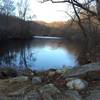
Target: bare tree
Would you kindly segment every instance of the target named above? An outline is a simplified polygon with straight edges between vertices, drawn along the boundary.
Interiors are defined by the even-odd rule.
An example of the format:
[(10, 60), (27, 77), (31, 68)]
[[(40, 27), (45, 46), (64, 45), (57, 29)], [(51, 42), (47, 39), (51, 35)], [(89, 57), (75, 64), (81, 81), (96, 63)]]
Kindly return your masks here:
[(97, 10), (98, 18), (100, 21), (100, 0), (96, 0)]
[[(51, 1), (53, 3), (65, 3), (66, 2), (74, 5), (81, 8), (82, 9), (89, 12), (90, 14), (94, 16), (98, 16), (99, 21), (100, 19), (100, 0), (86, 0), (88, 1), (84, 3), (80, 3), (79, 0), (72, 0), (74, 1), (70, 0), (59, 0), (61, 1), (57, 0), (59, 1), (51, 0), (43, 0), (42, 3), (49, 1)], [(86, 6), (92, 2), (96, 2), (97, 12), (97, 13), (91, 10)]]
[(0, 13), (4, 14), (8, 16), (10, 15), (14, 15), (15, 8), (14, 1), (12, 0), (0, 0)]
[(21, 0), (19, 1), (18, 1), (17, 5), (18, 9), (18, 13), (20, 18), (26, 20), (27, 15), (29, 10), (29, 5), (28, 0)]
[[(92, 57), (93, 59), (94, 55), (92, 51), (91, 53), (91, 48), (92, 50), (95, 46), (95, 36), (92, 25), (91, 16), (94, 17), (92, 16), (96, 16), (100, 21), (100, 0), (83, 0), (86, 2), (80, 3), (79, 0), (57, 0), (59, 1), (55, 0), (57, 1), (53, 0), (43, 0), (43, 1), (42, 3), (47, 1), (51, 1), (53, 3), (64, 3), (66, 2), (71, 4), (72, 6), (76, 17), (76, 21), (75, 20), (75, 19), (73, 20), (73, 17), (71, 17), (73, 21), (74, 21), (77, 22), (77, 23), (81, 29), (86, 41), (86, 44), (84, 48), (83, 47), (84, 51), (85, 56), (84, 56), (85, 58), (83, 59), (88, 59), (87, 54), (88, 51), (88, 54), (93, 55)], [(80, 16), (82, 10), (84, 11), (87, 17), (86, 21), (85, 19), (84, 21), (88, 23), (87, 24), (83, 22)], [(98, 12), (91, 10), (91, 3), (92, 3), (94, 2), (96, 3), (97, 11)], [(86, 27), (87, 25), (87, 29)]]

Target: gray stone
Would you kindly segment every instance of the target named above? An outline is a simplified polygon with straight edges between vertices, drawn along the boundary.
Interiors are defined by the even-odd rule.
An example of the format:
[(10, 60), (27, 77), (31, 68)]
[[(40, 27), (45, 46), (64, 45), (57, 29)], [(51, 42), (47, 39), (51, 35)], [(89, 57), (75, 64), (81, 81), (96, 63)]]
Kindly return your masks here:
[(59, 89), (53, 84), (46, 84), (48, 85), (44, 85), (44, 86), (40, 88), (40, 93), (42, 94), (43, 100), (56, 100), (58, 99), (54, 99), (53, 95), (54, 97), (55, 95), (60, 93)]
[[(71, 69), (73, 70), (69, 72), (71, 73), (66, 73), (62, 76), (65, 78), (74, 77), (81, 77), (79, 76), (86, 77), (91, 77), (92, 76), (92, 79), (96, 75), (98, 76), (97, 77), (100, 77), (100, 75), (96, 73), (99, 71), (100, 74), (100, 64), (100, 62), (95, 62), (97, 63), (92, 63), (80, 66), (73, 69)], [(92, 72), (96, 72), (94, 73), (96, 74), (94, 75), (93, 76), (92, 73)], [(87, 73), (88, 73), (88, 74), (87, 75)]]
[(3, 96), (5, 97), (0, 97), (0, 100), (24, 100), (24, 98), (22, 97), (11, 97)]
[[(69, 94), (68, 95), (66, 94), (61, 93), (59, 89), (57, 87), (56, 88), (54, 84), (48, 84), (40, 88), (40, 92), (42, 96), (43, 100), (82, 100), (80, 99), (74, 99), (74, 97), (68, 96)], [(78, 97), (77, 96), (77, 98), (78, 98)]]
[(82, 100), (82, 99), (78, 92), (77, 91), (67, 90), (65, 94), (66, 94), (66, 95), (69, 99), (67, 100)]
[(71, 70), (67, 67), (63, 67), (62, 69), (57, 69), (56, 72), (60, 74), (64, 74), (69, 72)]
[[(52, 97), (55, 99), (52, 100), (69, 100), (71, 99), (67, 96), (63, 94), (56, 94)], [(74, 99), (73, 98), (73, 100), (74, 100)]]
[(13, 92), (10, 92), (9, 91), (8, 96), (23, 96), (24, 95), (26, 91), (25, 90), (29, 87), (25, 86), (27, 87), (22, 87), (22, 88), (17, 90)]
[(28, 77), (26, 76), (20, 76), (13, 78), (9, 79), (9, 82), (16, 82), (14, 81), (18, 82), (21, 82), (28, 81)]
[(32, 91), (30, 92), (25, 96), (23, 100), (41, 100), (40, 94), (36, 91)]
[(63, 94), (59, 94), (57, 93), (53, 95), (47, 94), (49, 93), (44, 93), (43, 96), (43, 100), (70, 100), (67, 96)]
[(100, 100), (100, 90), (93, 90), (89, 96), (84, 99), (85, 100)]
[(6, 96), (0, 96), (0, 100), (8, 100)]
[(43, 93), (42, 96), (43, 100), (54, 100), (51, 95), (47, 93)]
[(77, 91), (73, 91), (69, 90), (71, 91), (67, 91), (64, 93), (65, 92), (60, 92), (59, 89), (58, 89), (52, 84), (48, 84), (46, 85), (41, 88), (40, 87), (40, 92), (42, 95), (43, 100), (81, 100), (81, 98)]
[(33, 77), (32, 80), (32, 84), (37, 85), (35, 84), (40, 84), (42, 81), (41, 77)]
[(27, 68), (23, 70), (19, 70), (18, 72), (19, 76), (22, 75), (30, 77), (33, 77), (34, 75), (34, 73), (31, 69)]
[(48, 74), (49, 77), (53, 77), (56, 73), (56, 71), (49, 71)]
[(48, 85), (44, 85), (44, 86), (40, 88), (40, 93), (46, 93), (53, 94), (60, 93), (59, 89), (53, 84), (46, 84)]
[(81, 79), (73, 79), (69, 81), (66, 83), (66, 86), (70, 89), (81, 90), (85, 89), (88, 85), (89, 84), (85, 81)]

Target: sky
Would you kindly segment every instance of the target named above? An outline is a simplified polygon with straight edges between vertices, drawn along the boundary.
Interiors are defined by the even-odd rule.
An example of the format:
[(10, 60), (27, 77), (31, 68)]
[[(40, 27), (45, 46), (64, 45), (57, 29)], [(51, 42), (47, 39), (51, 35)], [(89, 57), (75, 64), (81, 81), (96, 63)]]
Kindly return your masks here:
[(30, 13), (31, 15), (34, 14), (36, 15), (36, 17), (32, 19), (35, 20), (44, 21), (48, 22), (59, 21), (65, 21), (69, 19), (70, 18), (67, 14), (66, 15), (64, 11), (68, 11), (69, 14), (71, 12), (70, 8), (71, 10), (70, 6), (69, 6), (65, 3), (56, 3), (56, 4), (49, 1), (44, 3), (41, 3), (37, 0), (30, 0), (30, 4), (29, 2), (30, 8)]
[[(69, 5), (71, 4), (65, 3), (53, 3), (50, 1), (48, 1), (44, 3), (42, 3), (38, 2), (43, 0), (28, 0), (29, 2), (29, 8), (28, 15), (32, 15), (31, 16), (35, 15), (32, 20), (45, 21), (46, 22), (61, 21), (66, 21), (71, 18), (69, 17), (71, 16), (67, 15), (69, 14), (71, 14), (72, 16), (73, 13), (72, 6)], [(83, 2), (83, 0), (78, 0), (81, 2)], [(67, 11), (67, 13), (66, 15), (65, 11)], [(17, 2), (18, 0), (15, 1)], [(58, 0), (54, 0), (56, 1)]]

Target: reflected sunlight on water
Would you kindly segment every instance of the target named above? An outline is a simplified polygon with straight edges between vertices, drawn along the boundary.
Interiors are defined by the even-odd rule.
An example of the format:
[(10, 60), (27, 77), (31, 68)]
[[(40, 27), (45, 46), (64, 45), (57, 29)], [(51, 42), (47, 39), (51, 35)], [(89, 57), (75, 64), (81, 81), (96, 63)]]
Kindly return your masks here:
[[(7, 45), (3, 47), (3, 52), (1, 53), (0, 54), (0, 62), (1, 66), (4, 65), (19, 67), (18, 66), (24, 67), (26, 66), (32, 68), (34, 70), (46, 70), (52, 68), (56, 68), (58, 69), (63, 67), (64, 66), (69, 67), (73, 67), (78, 65), (77, 57), (76, 53), (77, 54), (75, 50), (68, 47), (72, 47), (73, 49), (73, 45), (71, 44), (67, 45), (69, 44), (65, 43), (62, 39), (56, 39), (40, 38), (36, 38), (30, 41), (26, 41), (24, 44), (22, 41), (12, 41), (8, 42), (9, 47)], [(1, 49), (2, 47), (3, 46), (0, 46)]]
[[(53, 49), (53, 48), (49, 46), (46, 46), (40, 49), (38, 47), (38, 52), (34, 55), (36, 55), (36, 60), (33, 65), (34, 65), (34, 69), (38, 70), (39, 69), (44, 70), (52, 68), (57, 68), (58, 67), (59, 68), (66, 65), (67, 66), (72, 66), (72, 67), (76, 65), (77, 65), (76, 57), (72, 54), (70, 53), (72, 52), (69, 52), (63, 48), (59, 48)], [(34, 51), (34, 50), (35, 49), (31, 50)]]

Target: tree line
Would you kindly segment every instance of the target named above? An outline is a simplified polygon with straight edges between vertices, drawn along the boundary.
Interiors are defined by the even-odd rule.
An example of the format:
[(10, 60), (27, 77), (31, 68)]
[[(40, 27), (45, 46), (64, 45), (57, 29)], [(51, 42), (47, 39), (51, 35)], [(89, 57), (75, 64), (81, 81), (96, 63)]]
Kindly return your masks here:
[[(91, 32), (91, 23), (92, 25), (91, 20), (92, 17), (96, 17), (100, 23), (100, 0), (82, 0), (82, 2), (81, 4), (81, 0), (57, 0), (59, 1), (55, 0), (44, 0), (40, 3), (46, 3), (44, 2), (51, 1), (53, 3), (69, 3), (73, 10), (74, 16), (73, 16), (66, 11), (65, 12), (69, 17), (70, 15), (70, 17), (72, 21), (76, 21), (79, 26), (81, 29), (83, 33), (83, 34), (87, 41), (89, 41), (89, 40), (91, 36), (88, 36), (85, 30), (83, 25), (82, 24), (81, 16), (85, 16), (83, 15), (87, 16), (88, 22), (90, 27), (89, 28)], [(94, 9), (90, 9), (93, 7), (94, 7)], [(95, 9), (97, 10), (94, 10)]]
[(32, 17), (33, 16), (29, 15), (30, 6), (29, 5), (29, 0), (20, 0), (16, 1), (12, 0), (0, 0), (0, 12), (1, 14), (5, 14), (7, 16), (15, 16), (19, 17), (19, 18), (24, 20), (28, 19), (32, 19)]
[[(46, 3), (44, 2), (51, 1), (53, 3), (64, 3), (68, 4), (72, 7), (73, 11), (74, 14), (69, 14), (66, 10), (65, 13), (69, 16), (70, 16), (72, 22), (71, 25), (73, 25), (73, 22), (77, 24), (80, 28), (84, 37), (85, 42), (84, 47), (82, 44), (83, 48), (83, 49), (81, 53), (82, 54), (83, 52), (82, 58), (83, 56), (87, 63), (88, 62), (95, 61), (97, 52), (94, 49), (93, 51), (94, 47), (96, 50), (96, 46), (99, 44), (100, 46), (100, 40), (98, 40), (96, 39), (98, 38), (100, 39), (100, 0), (42, 0), (41, 4), (42, 3)], [(79, 38), (82, 39), (84, 38)], [(67, 31), (67, 28), (66, 29)], [(78, 31), (78, 28), (77, 29)]]

